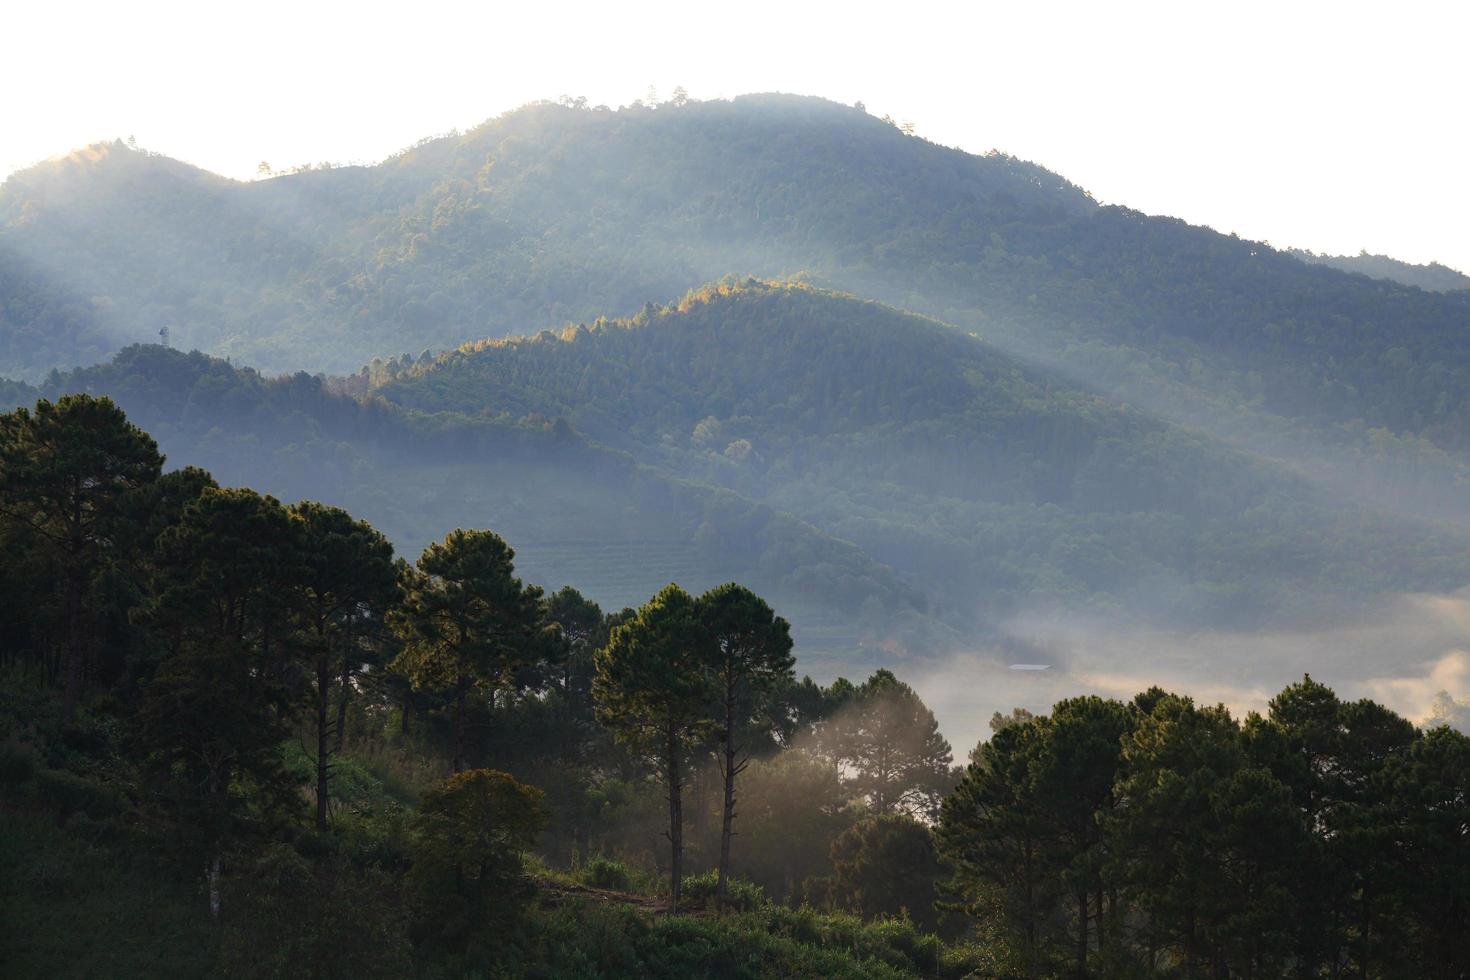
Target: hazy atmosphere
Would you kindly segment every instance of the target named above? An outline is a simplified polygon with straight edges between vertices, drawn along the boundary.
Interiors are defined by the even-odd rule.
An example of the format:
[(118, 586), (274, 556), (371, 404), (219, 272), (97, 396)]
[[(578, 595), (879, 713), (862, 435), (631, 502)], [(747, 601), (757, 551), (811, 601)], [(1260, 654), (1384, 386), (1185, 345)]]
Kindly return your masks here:
[(531, 100), (571, 95), (614, 107), (680, 86), (704, 99), (767, 91), (818, 94), (913, 123), (924, 138), (979, 154), (995, 148), (1062, 172), (1101, 200), (1177, 217), (1276, 245), (1336, 254), (1378, 253), (1470, 271), (1468, 196), (1454, 192), (1470, 162), (1458, 120), (1469, 80), (1459, 46), (1470, 31), (1470, 10), (1436, 0), (1398, 4), (1392, 17), (1371, 3), (1091, 4), (915, 3), (897, 10), (812, 3), (479, 5), (358, 3), (208, 6), (148, 1), (136, 4), (24, 5), (7, 15), (7, 34), (20, 40), (0, 65), (0, 91), (38, 96), (9, 100), (0, 175), (94, 141), (135, 136), (140, 145), (233, 178), (252, 179), (261, 160), (281, 168), (321, 162), (375, 162), (429, 134), (467, 128)]
[(211, 6), (143, 3), (8, 11), (0, 188), (0, 975), (17, 977), (832, 978), (1464, 980), (1470, 969), (1470, 201), (1463, 124), (1470, 14), (1452, 5), (911, 5)]

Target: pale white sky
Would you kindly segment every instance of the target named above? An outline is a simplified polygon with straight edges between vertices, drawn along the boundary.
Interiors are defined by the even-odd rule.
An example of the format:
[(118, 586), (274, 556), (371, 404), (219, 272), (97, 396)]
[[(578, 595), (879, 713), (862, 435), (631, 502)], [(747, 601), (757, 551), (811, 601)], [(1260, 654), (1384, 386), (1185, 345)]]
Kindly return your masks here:
[(1462, 2), (1031, 2), (852, 2), (630, 3), (254, 2), (19, 2), (3, 15), (5, 57), (0, 60), (0, 175), (93, 140), (135, 135), (140, 145), (231, 176), (249, 177), (261, 159), (280, 167), (319, 161), (374, 161), (429, 134), (466, 127), (530, 100), (572, 94), (614, 106), (682, 84), (696, 99), (770, 90), (822, 95), (915, 123), (921, 136), (978, 153), (996, 147), (1057, 171), (1106, 200), (1276, 243), (1351, 254), (1363, 248), (1418, 262), (1438, 260), (1470, 272), (1470, 111), (1470, 4)]

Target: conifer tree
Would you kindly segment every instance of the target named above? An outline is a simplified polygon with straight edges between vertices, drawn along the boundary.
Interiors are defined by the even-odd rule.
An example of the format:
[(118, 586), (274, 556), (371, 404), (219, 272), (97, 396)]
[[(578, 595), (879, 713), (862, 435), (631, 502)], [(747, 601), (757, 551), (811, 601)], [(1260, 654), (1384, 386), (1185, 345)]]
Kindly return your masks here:
[(851, 690), (850, 703), (837, 709), (832, 719), (823, 725), (824, 751), (853, 771), (850, 787), (877, 814), (907, 813), (911, 815), (933, 816), (943, 795), (951, 789), (952, 748), (939, 732), (937, 719), (914, 690), (886, 669), (880, 669), (861, 685)]
[(716, 896), (723, 899), (726, 893), (736, 801), (736, 778), (749, 764), (748, 746), (741, 742), (754, 734), (750, 729), (771, 725), (771, 695), (784, 684), (794, 682), (794, 661), (789, 624), (771, 610), (766, 602), (741, 585), (729, 583), (706, 592), (697, 602), (712, 645), (716, 717), (721, 736), (720, 770), (723, 783), (722, 824)]
[(677, 911), (681, 894), (683, 862), (683, 758), (690, 744), (708, 736), (715, 726), (709, 710), (715, 688), (709, 635), (695, 600), (681, 587), (671, 583), (644, 604), (632, 619), (613, 629), (608, 643), (595, 656), (594, 696), (599, 720), (628, 745), (657, 757), (667, 792), (669, 815), (671, 910)]
[(312, 666), (314, 715), (316, 731), (316, 825), (325, 830), (328, 811), (332, 724), (328, 715), (332, 692), (340, 686), (336, 733), (339, 739), (351, 688), (350, 678), (363, 659), (359, 641), (375, 621), (380, 623), (398, 596), (392, 546), (382, 534), (338, 508), (304, 500), (288, 508), (301, 539), (303, 566), (302, 618)]
[(32, 411), (22, 408), (0, 416), (0, 519), (21, 526), (54, 555), (62, 577), (65, 672), (62, 712), (64, 724), (72, 724), (80, 695), (89, 640), (85, 594), (122, 530), (125, 498), (160, 476), (163, 460), (153, 439), (128, 421), (124, 413), (110, 399), (76, 394), (64, 396), (54, 403), (41, 399)]
[(457, 529), (425, 550), (404, 585), (404, 602), (396, 618), (396, 628), (406, 645), (396, 662), (418, 685), (450, 688), (454, 702), (453, 717), (454, 741), (453, 770), (458, 773), (466, 768), (466, 706), (469, 693), (477, 686), (501, 687), (510, 682), (512, 671), (527, 657), (541, 617), (541, 589), (523, 585), (514, 574), (514, 551), (501, 537), (489, 531)]

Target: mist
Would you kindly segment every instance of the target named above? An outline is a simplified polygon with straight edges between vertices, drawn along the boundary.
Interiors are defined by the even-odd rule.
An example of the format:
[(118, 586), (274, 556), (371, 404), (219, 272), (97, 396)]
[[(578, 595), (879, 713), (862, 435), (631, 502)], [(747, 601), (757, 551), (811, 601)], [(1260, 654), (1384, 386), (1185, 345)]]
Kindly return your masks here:
[[(1062, 698), (1091, 694), (1126, 700), (1154, 685), (1208, 704), (1223, 703), (1238, 717), (1249, 711), (1266, 711), (1270, 698), (1306, 674), (1334, 689), (1343, 700), (1372, 698), (1420, 725), (1430, 719), (1441, 691), (1458, 701), (1470, 694), (1470, 589), (1448, 594), (1398, 594), (1366, 605), (1358, 615), (1327, 627), (1252, 631), (1186, 631), (1122, 625), (1103, 619), (1049, 614), (1016, 616), (1003, 624), (1004, 643), (964, 653), (931, 667), (915, 662), (904, 673), (935, 712), (958, 757), (988, 736), (991, 713), (1021, 707), (1043, 714)], [(1046, 671), (1014, 670), (1012, 663), (1049, 664)]]

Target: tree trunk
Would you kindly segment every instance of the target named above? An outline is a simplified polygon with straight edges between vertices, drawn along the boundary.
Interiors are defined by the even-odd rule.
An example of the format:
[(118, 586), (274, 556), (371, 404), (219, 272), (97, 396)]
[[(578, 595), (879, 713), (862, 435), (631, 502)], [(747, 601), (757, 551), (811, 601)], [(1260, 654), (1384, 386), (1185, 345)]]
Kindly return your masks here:
[(590, 844), (591, 830), (584, 820), (579, 822), (574, 832), (576, 852), (578, 857), (578, 867), (585, 867), (590, 859)]
[(337, 713), (334, 751), (340, 753), (344, 750), (347, 709), (351, 691), (351, 667), (344, 653), (340, 681), (339, 700), (337, 708)]
[(220, 917), (221, 901), (220, 881), (221, 873), (221, 859), (217, 852), (206, 866), (206, 877), (208, 896), (211, 918), (217, 921)]
[(1089, 941), (1089, 897), (1087, 891), (1078, 891), (1076, 898), (1079, 918), (1078, 925), (1077, 966), (1077, 977), (1087, 977), (1087, 960)]
[(1359, 964), (1359, 976), (1365, 980), (1369, 975), (1370, 944), (1371, 934), (1371, 907), (1369, 890), (1365, 884), (1362, 890), (1361, 904), (1360, 939), (1361, 952)]
[(735, 800), (734, 790), (736, 773), (736, 747), (734, 741), (733, 710), (733, 698), (727, 689), (725, 728), (723, 778), (723, 806), (721, 840), (716, 894), (718, 901), (722, 906), (727, 894), (727, 884), (733, 828)]
[(328, 706), (331, 683), (329, 663), (326, 653), (322, 652), (318, 657), (316, 667), (317, 695), (316, 699), (317, 745), (316, 826), (318, 830), (325, 831), (327, 826), (329, 779), (328, 718)]
[(457, 773), (465, 771), (465, 742), (464, 719), (467, 694), (467, 678), (461, 675), (457, 683), (454, 722), (454, 743), (453, 772)]
[(66, 671), (62, 711), (62, 722), (65, 727), (71, 727), (74, 722), (81, 689), (83, 668), (81, 617), (82, 595), (84, 580), (77, 571), (68, 572), (65, 604), (67, 648), (66, 655)]
[(1100, 884), (1096, 893), (1096, 911), (1097, 927), (1096, 931), (1097, 939), (1096, 945), (1100, 955), (1106, 953), (1105, 931), (1106, 927), (1105, 892)]
[(681, 895), (683, 852), (683, 840), (681, 782), (678, 741), (674, 727), (669, 725), (666, 733), (669, 815), (670, 824), (669, 835), (671, 846), (671, 896), (670, 913), (677, 913)]

